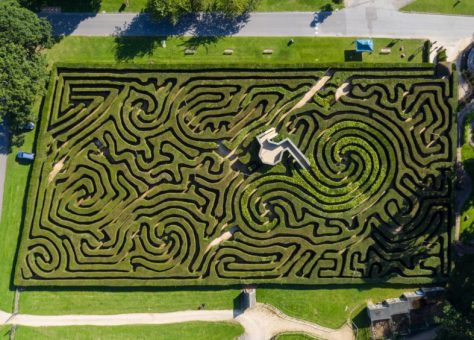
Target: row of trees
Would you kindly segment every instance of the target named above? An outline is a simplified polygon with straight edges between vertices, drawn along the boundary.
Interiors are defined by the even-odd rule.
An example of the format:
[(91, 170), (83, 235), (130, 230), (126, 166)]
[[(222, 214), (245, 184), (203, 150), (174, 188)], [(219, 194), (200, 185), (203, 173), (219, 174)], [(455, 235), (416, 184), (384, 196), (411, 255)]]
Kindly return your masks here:
[[(448, 300), (452, 303), (445, 308), (445, 315), (439, 320), (441, 323), (436, 339), (441, 340), (474, 339), (474, 254), (466, 254), (455, 261), (455, 268), (452, 273), (448, 284)], [(471, 239), (474, 239), (474, 235), (465, 235)]]
[(33, 119), (31, 112), (33, 104), (37, 95), (42, 93), (46, 76), (46, 64), (45, 59), (40, 53), (41, 49), (50, 46), (52, 41), (51, 34), (51, 26), (46, 20), (38, 18), (36, 14), (22, 7), (15, 0), (7, 0), (0, 3), (0, 118), (7, 121), (13, 144), (18, 145), (22, 143), (22, 129), (25, 124)]
[(230, 17), (239, 16), (254, 9), (258, 0), (149, 0), (148, 5), (148, 11), (157, 19), (169, 19), (174, 25), (183, 15), (198, 12), (222, 12)]

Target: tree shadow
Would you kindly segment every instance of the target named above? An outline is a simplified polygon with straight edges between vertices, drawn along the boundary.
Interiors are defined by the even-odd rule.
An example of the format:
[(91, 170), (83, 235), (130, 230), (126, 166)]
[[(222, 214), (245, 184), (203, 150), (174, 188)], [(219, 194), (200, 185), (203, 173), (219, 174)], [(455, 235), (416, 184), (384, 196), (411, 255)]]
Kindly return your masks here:
[(9, 134), (8, 129), (6, 125), (6, 121), (4, 120), (0, 125), (0, 154), (2, 155), (6, 155), (10, 153), (11, 151), (9, 144), (10, 137)]
[[(184, 33), (187, 29), (181, 24), (179, 28), (174, 26), (168, 21), (157, 22), (153, 21), (149, 15), (142, 13), (134, 17), (131, 22), (127, 23), (122, 27), (116, 27), (114, 35), (116, 46), (115, 56), (117, 60), (122, 62), (131, 60), (137, 57), (151, 56), (155, 48), (159, 46), (161, 40), (166, 40), (167, 36), (176, 34), (176, 35)], [(157, 32), (160, 36), (155, 36)]]
[(310, 25), (312, 28), (316, 28), (318, 26), (317, 25), (321, 24), (329, 17), (333, 14), (332, 7), (324, 7), (323, 5), (322, 10), (323, 11), (314, 12), (313, 19), (310, 24)]
[(222, 13), (202, 13), (195, 17), (190, 27), (191, 38), (185, 41), (184, 45), (188, 48), (195, 49), (201, 46), (207, 46), (215, 43), (224, 37), (236, 34), (245, 26), (249, 19), (249, 14), (247, 13), (234, 18)]
[(355, 317), (353, 317), (352, 321), (357, 328), (357, 339), (370, 339), (370, 321), (369, 317), (367, 313), (367, 307), (363, 307)]
[(233, 316), (234, 318), (238, 316), (243, 313), (242, 309), (244, 296), (243, 292), (240, 292), (233, 300)]
[(363, 60), (362, 53), (355, 50), (344, 50), (344, 58), (345, 62), (362, 62)]
[(72, 34), (82, 21), (96, 16), (96, 13), (91, 12), (89, 13), (39, 13), (38, 15), (43, 18), (47, 19), (50, 23), (52, 27), (52, 36), (66, 36)]
[[(403, 277), (407, 279), (411, 277), (423, 278), (434, 282), (446, 282), (452, 267), (451, 237), (454, 226), (454, 214), (453, 193), (454, 189), (453, 172), (449, 169), (445, 169), (436, 176), (427, 176), (421, 182), (411, 184), (410, 195), (405, 195), (402, 201), (392, 201), (385, 208), (385, 214), (390, 218), (371, 232), (371, 238), (377, 241), (367, 254), (364, 271), (376, 275), (368, 275), (387, 279), (394, 277)], [(409, 270), (409, 274), (405, 274), (405, 269)], [(439, 254), (442, 249), (446, 254)], [(436, 203), (432, 202), (434, 197)]]
[(474, 254), (467, 254), (456, 260), (454, 269), (450, 278), (448, 285), (448, 292), (447, 296), (449, 300), (457, 310), (470, 319), (474, 321)]
[(102, 0), (22, 0), (21, 2), (24, 6), (36, 11), (41, 11), (45, 7), (60, 7), (62, 12), (98, 12), (100, 9)]
[(115, 55), (117, 60), (121, 62), (126, 62), (132, 60), (137, 57), (143, 57), (152, 55), (155, 48), (159, 46), (161, 40), (166, 39), (166, 37), (152, 37), (121, 37), (115, 37), (116, 46), (116, 50)]
[(117, 27), (115, 32), (116, 52), (116, 59), (120, 61), (128, 61), (136, 57), (147, 56), (152, 55), (155, 48), (160, 45), (160, 41), (170, 36), (190, 36), (183, 44), (184, 48), (196, 49), (201, 46), (206, 46), (215, 43), (223, 37), (235, 34), (241, 30), (248, 20), (249, 15), (245, 14), (235, 18), (230, 18), (224, 14), (218, 13), (205, 13), (185, 15), (174, 25), (168, 20), (154, 21), (150, 15), (143, 13), (134, 17), (132, 21), (123, 27)]

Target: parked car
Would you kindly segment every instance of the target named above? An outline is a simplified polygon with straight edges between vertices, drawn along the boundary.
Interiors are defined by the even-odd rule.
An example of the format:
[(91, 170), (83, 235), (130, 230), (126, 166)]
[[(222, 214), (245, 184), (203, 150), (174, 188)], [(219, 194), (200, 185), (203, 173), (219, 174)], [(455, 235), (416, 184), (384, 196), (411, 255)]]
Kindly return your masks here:
[(31, 131), (35, 128), (35, 124), (32, 122), (28, 122), (28, 123), (24, 125), (22, 129), (25, 131)]
[(36, 156), (32, 153), (30, 153), (19, 151), (17, 154), (17, 159), (20, 160), (25, 160), (30, 161), (34, 160), (34, 156)]

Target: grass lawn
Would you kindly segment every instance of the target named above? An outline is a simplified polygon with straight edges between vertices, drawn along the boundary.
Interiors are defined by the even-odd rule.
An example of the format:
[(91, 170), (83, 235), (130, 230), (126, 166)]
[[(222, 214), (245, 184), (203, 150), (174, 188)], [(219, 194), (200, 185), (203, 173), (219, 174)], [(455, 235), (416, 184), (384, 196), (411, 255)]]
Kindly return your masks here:
[(83, 1), (75, 1), (67, 0), (69, 1), (59, 0), (47, 0), (46, 3), (50, 6), (61, 6), (62, 12), (100, 12), (104, 11), (109, 12), (141, 12), (146, 6), (148, 0), (129, 0), (129, 7), (124, 7), (125, 0), (105, 0)]
[[(129, 0), (129, 6), (124, 6), (125, 0), (113, 0), (91, 1), (71, 1), (61, 2), (57, 0), (49, 0), (48, 4), (57, 6), (62, 4), (62, 11), (82, 11), (97, 12), (101, 11), (112, 12), (139, 12), (145, 9), (147, 4), (148, 0)], [(343, 4), (336, 4), (331, 0), (260, 0), (255, 11), (311, 11), (326, 10), (326, 11), (343, 8)]]
[(118, 326), (110, 327), (88, 326), (54, 327), (43, 327), (37, 328), (20, 326), (16, 329), (15, 340), (25, 340), (58, 339), (77, 340), (90, 339), (101, 340), (150, 339), (162, 340), (169, 339), (191, 340), (196, 339), (218, 340), (227, 339), (235, 339), (244, 332), (243, 327), (236, 323), (216, 322), (191, 322), (185, 323), (162, 325)]
[(10, 338), (9, 336), (10, 332), (10, 328), (12, 328), (8, 325), (6, 326), (0, 326), (0, 339), (2, 340), (6, 340)]
[(126, 7), (124, 6), (125, 0), (102, 0), (100, 6), (100, 11), (113, 12), (140, 12), (146, 7), (148, 0), (129, 0), (129, 5)]
[(474, 1), (470, 0), (416, 0), (401, 9), (403, 11), (429, 12), (432, 13), (455, 14), (462, 15), (474, 15)]
[(315, 322), (323, 326), (333, 328), (340, 328), (348, 318), (351, 318), (358, 314), (366, 305), (367, 300), (371, 299), (375, 302), (388, 298), (393, 298), (398, 297), (404, 292), (419, 288), (418, 286), (378, 287), (363, 285), (357, 286), (355, 285), (350, 288), (340, 288), (302, 289), (288, 290), (282, 289), (260, 288), (257, 291), (257, 301), (274, 305), (285, 313), (291, 316)]
[(307, 340), (314, 339), (313, 337), (302, 333), (282, 333), (284, 334), (277, 335), (275, 339), (276, 340)]
[[(30, 168), (30, 165), (21, 165), (14, 159), (18, 148), (13, 148), (12, 153), (8, 156), (7, 172), (4, 191), (2, 215), (0, 226), (1, 235), (0, 240), (0, 309), (4, 311), (11, 312), (14, 298), (14, 293), (10, 289), (10, 280), (18, 241), (19, 229), (21, 224), (23, 201), (27, 185), (27, 180)], [(26, 134), (26, 140), (21, 150), (31, 152), (33, 148), (34, 132)], [(39, 105), (36, 105), (35, 112), (37, 112)]]
[(241, 292), (237, 289), (193, 290), (192, 286), (187, 290), (160, 289), (143, 291), (130, 289), (116, 290), (110, 289), (102, 291), (95, 290), (57, 290), (23, 291), (20, 296), (20, 313), (55, 314), (105, 314), (151, 312), (167, 312), (185, 310), (197, 310), (200, 304), (205, 304), (205, 309), (233, 309), (235, 300)]
[[(464, 129), (464, 143), (462, 147), (462, 158), (464, 167), (466, 171), (473, 180), (474, 178), (474, 149), (469, 143), (468, 138), (468, 134), (471, 123), (474, 118), (474, 111), (466, 119)], [(461, 225), (461, 229), (460, 233), (462, 239), (463, 232), (468, 231), (470, 235), (474, 233), (474, 191), (472, 191), (470, 197), (466, 203), (462, 213)]]
[[(292, 64), (322, 62), (342, 62), (347, 61), (345, 55), (354, 49), (353, 38), (329, 38), (325, 37), (313, 38), (295, 38), (295, 44), (288, 46), (288, 38), (251, 38), (233, 37), (218, 39), (214, 41), (206, 41), (204, 37), (198, 39), (189, 37), (171, 38), (167, 39), (167, 48), (161, 48), (160, 41), (164, 38), (75, 37), (69, 36), (58, 43), (50, 50), (46, 52), (48, 60), (50, 64), (57, 62), (104, 63), (115, 63), (113, 62), (152, 64), (156, 63), (175, 64), (225, 64), (234, 65), (238, 63)], [(388, 45), (393, 44), (391, 55), (381, 55), (377, 52), (370, 54), (364, 54), (363, 61), (370, 62), (417, 62), (422, 62), (423, 40), (408, 40), (374, 39), (376, 52)], [(184, 56), (184, 50), (188, 48), (196, 48), (196, 54), (191, 56)], [(398, 50), (403, 44), (407, 58), (401, 59)], [(224, 50), (230, 48), (235, 50), (233, 55), (223, 55)], [(262, 55), (263, 49), (273, 49), (273, 55)]]
[(344, 8), (342, 0), (340, 4), (336, 4), (330, 0), (260, 0), (260, 1), (256, 10), (259, 11), (312, 11), (325, 10), (327, 11)]

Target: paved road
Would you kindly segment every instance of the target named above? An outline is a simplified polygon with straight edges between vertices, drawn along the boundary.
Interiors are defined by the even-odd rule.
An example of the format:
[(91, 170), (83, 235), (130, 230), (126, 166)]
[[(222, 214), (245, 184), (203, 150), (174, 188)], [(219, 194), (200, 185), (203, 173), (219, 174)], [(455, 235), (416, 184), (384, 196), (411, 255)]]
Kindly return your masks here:
[(355, 36), (409, 38), (431, 38), (445, 40), (458, 40), (474, 37), (474, 17), (462, 16), (451, 16), (428, 14), (406, 13), (398, 12), (394, 4), (403, 0), (392, 1), (382, 0), (355, 1), (350, 7), (333, 13), (293, 12), (253, 13), (232, 22), (225, 18), (210, 14), (184, 18), (180, 24), (175, 27), (165, 23), (154, 23), (147, 14), (125, 13), (96, 14), (92, 13), (68, 13), (44, 15), (52, 22), (55, 34), (94, 36), (105, 36), (121, 34), (125, 36), (204, 35), (263, 36)]

